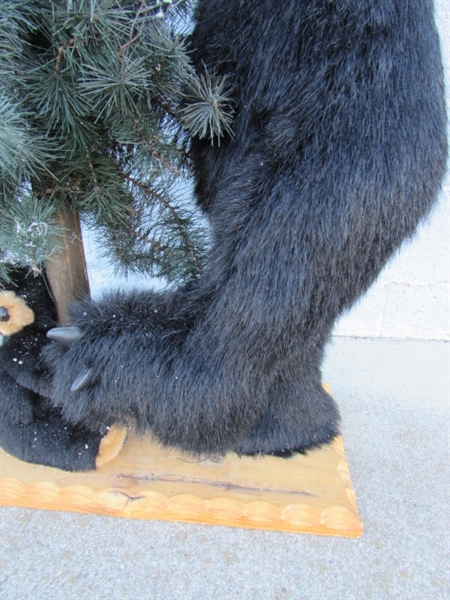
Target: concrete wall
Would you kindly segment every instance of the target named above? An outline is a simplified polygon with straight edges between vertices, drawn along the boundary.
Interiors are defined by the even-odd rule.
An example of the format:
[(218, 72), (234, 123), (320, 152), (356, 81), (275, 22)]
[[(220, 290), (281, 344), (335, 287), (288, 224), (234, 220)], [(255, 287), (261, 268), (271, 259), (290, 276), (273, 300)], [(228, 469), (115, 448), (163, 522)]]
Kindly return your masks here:
[[(450, 220), (450, 171), (447, 176), (440, 202), (433, 213), (420, 229), (413, 241), (406, 244), (383, 272), (364, 298), (336, 324), (334, 335), (342, 335), (364, 337), (387, 337), (450, 340), (449, 313), (450, 248), (449, 244)], [(447, 105), (450, 109), (450, 0), (436, 0), (436, 19), (440, 33), (444, 57), (446, 80)]]

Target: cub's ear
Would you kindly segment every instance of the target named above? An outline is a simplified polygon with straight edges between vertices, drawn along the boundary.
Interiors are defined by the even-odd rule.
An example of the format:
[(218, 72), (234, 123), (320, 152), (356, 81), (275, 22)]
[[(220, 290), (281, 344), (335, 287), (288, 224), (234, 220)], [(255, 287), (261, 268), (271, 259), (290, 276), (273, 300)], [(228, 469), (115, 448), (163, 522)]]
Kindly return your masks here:
[(108, 430), (107, 434), (103, 437), (100, 443), (98, 452), (95, 463), (96, 469), (108, 463), (118, 456), (123, 447), (127, 437), (127, 430), (124, 426), (116, 424), (111, 426)]
[(5, 290), (0, 290), (0, 335), (9, 336), (19, 332), (25, 327), (33, 323), (35, 319), (34, 313), (27, 305), (24, 300), (16, 295), (13, 291)]

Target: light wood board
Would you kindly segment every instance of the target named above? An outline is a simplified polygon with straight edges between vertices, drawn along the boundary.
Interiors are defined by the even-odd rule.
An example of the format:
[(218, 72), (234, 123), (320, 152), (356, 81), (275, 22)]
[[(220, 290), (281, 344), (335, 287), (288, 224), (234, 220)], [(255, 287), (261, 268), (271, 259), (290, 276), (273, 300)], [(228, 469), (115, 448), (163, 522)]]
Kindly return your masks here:
[(273, 457), (240, 457), (232, 453), (217, 459), (203, 459), (162, 448), (147, 438), (130, 434), (122, 451), (116, 459), (94, 471), (83, 473), (69, 473), (57, 469), (24, 463), (0, 450), (0, 505), (67, 511), (131, 518), (176, 521), (347, 537), (359, 537), (363, 530), (350, 480), (342, 438), (337, 438), (332, 444), (289, 459)]

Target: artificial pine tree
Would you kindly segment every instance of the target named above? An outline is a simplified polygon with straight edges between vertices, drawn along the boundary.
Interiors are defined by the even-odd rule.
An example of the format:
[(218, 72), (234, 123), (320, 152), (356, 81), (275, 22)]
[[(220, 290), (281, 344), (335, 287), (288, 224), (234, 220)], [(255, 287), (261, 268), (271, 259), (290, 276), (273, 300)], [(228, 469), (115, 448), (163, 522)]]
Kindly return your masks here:
[(179, 195), (189, 176), (189, 134), (217, 138), (230, 131), (232, 109), (226, 93), (226, 81), (206, 72), (198, 76), (191, 67), (182, 24), (193, 4), (186, 0), (2, 0), (0, 7), (0, 211), (0, 279), (7, 279), (9, 266), (27, 266), (40, 273), (45, 263), (63, 321), (68, 301), (88, 291), (80, 233), (79, 217), (98, 231), (104, 252), (126, 271), (143, 272), (172, 281), (187, 281), (200, 275), (208, 240), (194, 207)]

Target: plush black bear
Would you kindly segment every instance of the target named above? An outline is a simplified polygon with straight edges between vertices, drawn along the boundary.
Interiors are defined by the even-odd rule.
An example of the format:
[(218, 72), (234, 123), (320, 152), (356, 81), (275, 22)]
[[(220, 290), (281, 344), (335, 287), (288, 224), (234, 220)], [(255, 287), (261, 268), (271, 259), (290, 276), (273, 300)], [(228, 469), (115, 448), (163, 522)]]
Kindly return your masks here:
[(45, 357), (52, 376), (51, 400), (69, 422), (95, 428), (112, 418), (150, 431), (163, 443), (189, 451), (288, 454), (331, 441), (338, 432), (339, 411), (321, 384), (321, 361), (335, 319), (365, 292), (403, 240), (411, 236), (436, 199), (444, 175), (447, 149), (442, 65), (431, 0), (199, 0), (191, 43), (197, 68), (231, 77), (235, 107), (234, 137), (219, 146), (197, 140), (192, 147), (198, 201), (210, 219), (213, 239), (207, 267), (200, 279), (188, 288), (162, 293), (113, 294), (97, 303), (83, 302), (73, 309), (71, 330), (55, 331)]
[(11, 285), (6, 289), (0, 289), (0, 333), (2, 337), (0, 348), (0, 447), (17, 457), (27, 461), (69, 470), (84, 470), (94, 468), (113, 458), (120, 450), (126, 434), (123, 428), (102, 426), (93, 431), (81, 425), (71, 425), (63, 418), (59, 409), (55, 408), (45, 396), (49, 394), (45, 368), (40, 359), (41, 348), (48, 343), (46, 332), (56, 324), (56, 311), (44, 276), (37, 276), (24, 269), (17, 269), (11, 272)]

